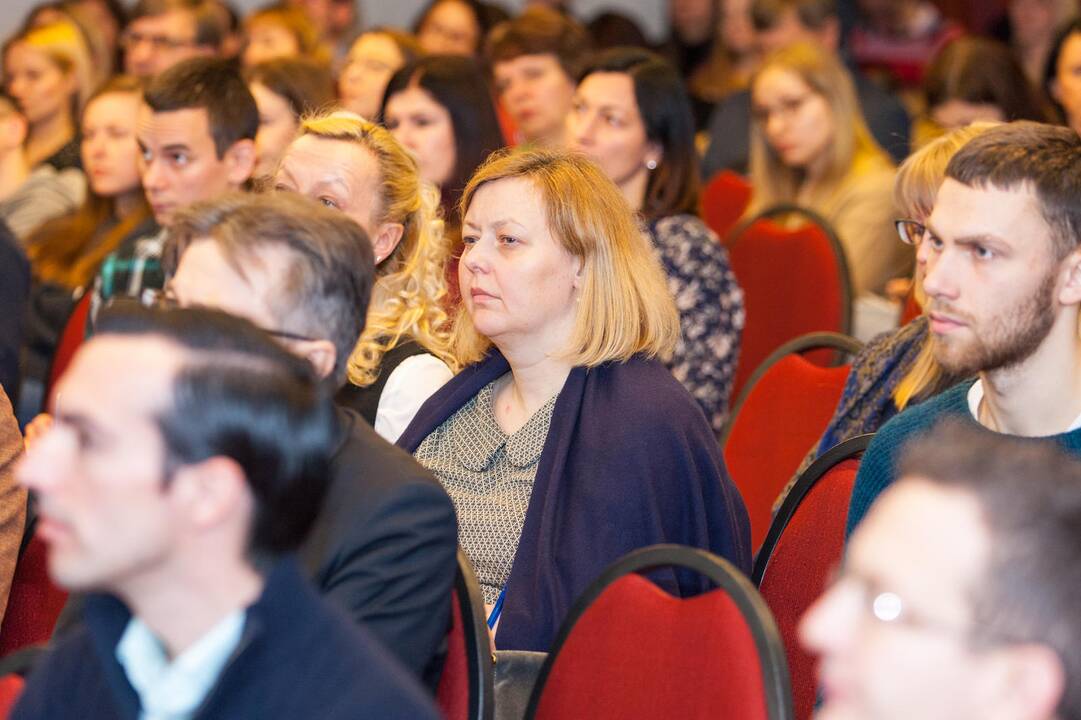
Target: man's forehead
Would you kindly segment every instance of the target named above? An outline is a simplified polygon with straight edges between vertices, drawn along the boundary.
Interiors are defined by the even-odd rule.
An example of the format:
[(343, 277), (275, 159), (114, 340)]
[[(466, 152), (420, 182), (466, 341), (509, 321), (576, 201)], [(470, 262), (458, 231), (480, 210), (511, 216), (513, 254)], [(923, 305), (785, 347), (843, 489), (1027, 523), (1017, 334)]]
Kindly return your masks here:
[(186, 351), (176, 343), (160, 336), (150, 335), (102, 335), (87, 341), (74, 358), (71, 366), (60, 381), (55, 399), (61, 407), (53, 409), (62, 413), (69, 410), (102, 412), (107, 413), (112, 409), (136, 411), (140, 409), (148, 411), (167, 405), (173, 377), (185, 361)]
[(130, 27), (136, 31), (169, 31), (170, 35), (190, 34), (194, 32), (196, 23), (194, 15), (188, 10), (181, 8), (177, 8), (158, 15), (144, 16), (131, 22)]
[(938, 190), (934, 206), (928, 222), (933, 231), (941, 237), (958, 237), (988, 235), (1009, 239), (1025, 240), (1031, 232), (1041, 228), (1046, 234), (1047, 229), (1036, 194), (1030, 184), (1024, 183), (1008, 189), (989, 184), (970, 186), (952, 178), (946, 178)]
[(183, 144), (189, 147), (214, 142), (210, 132), (207, 108), (188, 108), (166, 111), (155, 111), (143, 101), (138, 110), (137, 134), (139, 141), (145, 144), (161, 146)]

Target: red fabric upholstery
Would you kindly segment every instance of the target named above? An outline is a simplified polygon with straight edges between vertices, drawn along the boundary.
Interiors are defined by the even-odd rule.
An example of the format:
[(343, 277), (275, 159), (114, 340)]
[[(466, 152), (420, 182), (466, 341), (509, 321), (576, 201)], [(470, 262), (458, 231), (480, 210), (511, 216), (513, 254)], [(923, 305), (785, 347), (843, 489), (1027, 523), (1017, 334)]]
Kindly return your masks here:
[(465, 631), (458, 592), (454, 589), (452, 599), (452, 626), (447, 636), (447, 653), (436, 694), (436, 703), (446, 720), (469, 720), (469, 700), (470, 684), (468, 661), (466, 655)]
[(47, 549), (45, 543), (35, 535), (26, 547), (16, 566), (6, 612), (0, 630), (0, 657), (23, 647), (48, 641), (58, 617), (66, 601), (67, 594), (52, 583), (47, 572)]
[(797, 470), (801, 461), (824, 431), (836, 407), (849, 371), (848, 365), (831, 368), (818, 367), (800, 355), (788, 355), (773, 364), (751, 389), (735, 418), (724, 448), (726, 466), (743, 497), (750, 518), (752, 546), (756, 551), (768, 532), (773, 502)]
[(18, 675), (10, 674), (0, 678), (0, 720), (7, 720), (25, 685), (23, 678)]
[(923, 313), (922, 309), (916, 300), (914, 292), (910, 292), (906, 295), (899, 320), (899, 325), (903, 326)]
[(723, 240), (741, 218), (750, 202), (752, 195), (752, 187), (747, 179), (730, 170), (722, 170), (713, 176), (704, 187), (702, 197), (702, 214), (704, 222)]
[(783, 638), (791, 677), (795, 717), (799, 720), (811, 719), (816, 691), (815, 661), (799, 645), (796, 634), (799, 620), (810, 605), (820, 596), (843, 553), (845, 524), (849, 502), (858, 467), (858, 459), (847, 459), (827, 471), (810, 490), (798, 507), (781, 536), (768, 563), (759, 588), (774, 616)]
[(811, 225), (789, 230), (767, 219), (753, 222), (729, 247), (731, 265), (744, 293), (746, 320), (742, 336), (741, 350), (734, 381), (733, 397), (739, 397), (739, 393), (757, 366), (784, 342), (804, 334), (817, 331), (845, 332), (844, 321), (843, 282), (831, 244), (822, 229)]
[(74, 354), (85, 338), (87, 321), (92, 293), (87, 291), (76, 305), (63, 330), (59, 340), (57, 350), (53, 359), (49, 377), (49, 388), (54, 387), (56, 382), (66, 369)]
[(724, 717), (745, 720), (766, 720), (766, 701), (755, 642), (738, 608), (727, 594), (719, 589), (685, 600), (670, 596), (643, 577), (631, 574), (612, 582), (579, 619), (556, 657), (537, 709), (537, 720), (563, 720), (570, 718), (626, 720), (664, 718), (691, 720)]

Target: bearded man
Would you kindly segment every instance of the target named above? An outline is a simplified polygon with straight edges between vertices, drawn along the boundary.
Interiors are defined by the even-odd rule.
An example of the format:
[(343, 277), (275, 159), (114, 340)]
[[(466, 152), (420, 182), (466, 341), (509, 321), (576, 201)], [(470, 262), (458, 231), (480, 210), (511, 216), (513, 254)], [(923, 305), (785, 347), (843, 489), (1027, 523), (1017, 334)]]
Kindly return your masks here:
[(849, 508), (847, 530), (850, 534), (876, 499), (894, 480), (899, 451), (910, 437), (928, 432), (941, 417), (954, 416), (983, 432), (1026, 438), (1049, 438), (1073, 455), (1081, 455), (1081, 338), (1078, 319), (1081, 302), (1081, 137), (1066, 128), (1017, 121), (997, 127), (968, 142), (951, 160), (917, 251), (929, 304), (929, 323), (934, 356), (944, 370), (956, 376), (975, 377), (922, 404), (902, 412), (881, 428), (863, 457)]

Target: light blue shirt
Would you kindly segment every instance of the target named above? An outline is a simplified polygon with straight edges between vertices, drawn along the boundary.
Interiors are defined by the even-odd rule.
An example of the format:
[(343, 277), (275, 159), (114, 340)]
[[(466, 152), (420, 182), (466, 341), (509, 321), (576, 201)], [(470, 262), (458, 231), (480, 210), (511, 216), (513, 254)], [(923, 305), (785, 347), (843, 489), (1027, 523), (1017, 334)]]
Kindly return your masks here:
[(239, 643), (245, 623), (246, 609), (238, 609), (225, 617), (195, 643), (170, 662), (160, 641), (142, 621), (133, 616), (116, 647), (116, 656), (140, 701), (140, 720), (189, 720), (204, 700)]

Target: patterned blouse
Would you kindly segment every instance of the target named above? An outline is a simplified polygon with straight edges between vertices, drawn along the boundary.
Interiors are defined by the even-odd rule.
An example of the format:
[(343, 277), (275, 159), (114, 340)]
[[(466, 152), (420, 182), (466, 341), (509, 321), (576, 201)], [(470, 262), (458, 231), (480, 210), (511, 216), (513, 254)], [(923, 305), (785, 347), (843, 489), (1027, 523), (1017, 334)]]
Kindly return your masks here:
[(552, 398), (512, 435), (505, 434), (498, 424), (494, 414), (494, 382), (489, 384), (424, 440), (415, 452), (416, 459), (436, 476), (452, 499), (458, 518), (460, 543), (474, 566), (487, 604), (495, 603), (509, 576), (520, 538), (540, 456), (548, 433), (557, 395)]
[(728, 417), (731, 389), (740, 346), (740, 337), (745, 321), (743, 294), (729, 265), (727, 252), (715, 234), (697, 217), (690, 215), (674, 215), (653, 222), (646, 228), (668, 277), (668, 285), (680, 313), (681, 336), (668, 367), (701, 406), (714, 431), (719, 433)]

